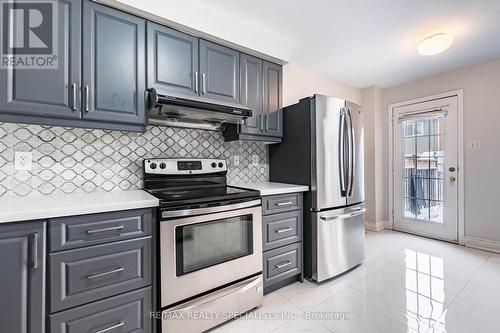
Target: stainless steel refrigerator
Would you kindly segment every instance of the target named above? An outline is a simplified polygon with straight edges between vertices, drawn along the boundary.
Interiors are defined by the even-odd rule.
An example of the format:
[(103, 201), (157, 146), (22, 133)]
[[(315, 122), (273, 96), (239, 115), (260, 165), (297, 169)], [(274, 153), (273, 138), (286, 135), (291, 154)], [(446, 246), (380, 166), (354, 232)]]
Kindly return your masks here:
[(364, 217), (365, 210), (364, 203), (363, 148), (364, 136), (363, 117), (360, 106), (345, 100), (321, 95), (303, 98), (299, 103), (283, 108), (284, 139), (281, 144), (270, 146), (270, 181), (309, 185), (310, 191), (304, 196), (304, 276), (312, 281), (320, 282), (338, 275), (360, 264), (365, 258)]

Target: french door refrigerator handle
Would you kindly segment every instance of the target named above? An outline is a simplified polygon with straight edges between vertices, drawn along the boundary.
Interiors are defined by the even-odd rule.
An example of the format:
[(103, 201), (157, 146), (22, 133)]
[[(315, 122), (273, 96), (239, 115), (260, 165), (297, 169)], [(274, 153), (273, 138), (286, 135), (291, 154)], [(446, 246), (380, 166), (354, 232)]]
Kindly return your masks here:
[(352, 118), (350, 109), (347, 108), (348, 122), (347, 121), (348, 126), (348, 130), (347, 135), (349, 139), (348, 142), (348, 169), (347, 167), (348, 173), (348, 191), (347, 196), (350, 197), (352, 196), (354, 181), (355, 156), (354, 135), (354, 131), (352, 123)]
[(324, 221), (327, 221), (339, 219), (343, 219), (355, 217), (360, 215), (366, 212), (366, 210), (367, 209), (363, 208), (362, 209), (346, 214), (330, 216), (320, 216), (320, 219)]
[(339, 147), (338, 151), (339, 159), (339, 172), (341, 196), (345, 196), (346, 190), (345, 167), (345, 141), (344, 143), (345, 137), (345, 110), (346, 109), (342, 108), (340, 113), (339, 130)]

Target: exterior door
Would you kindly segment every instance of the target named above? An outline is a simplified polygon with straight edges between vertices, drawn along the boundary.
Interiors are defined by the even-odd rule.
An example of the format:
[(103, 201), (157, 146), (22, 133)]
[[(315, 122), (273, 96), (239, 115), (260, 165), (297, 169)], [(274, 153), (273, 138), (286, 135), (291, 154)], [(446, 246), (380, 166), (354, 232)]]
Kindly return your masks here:
[(250, 108), (253, 113), (252, 117), (248, 118), (241, 127), (241, 132), (251, 134), (261, 134), (263, 130), (262, 123), (263, 118), (262, 109), (263, 111), (262, 86), (263, 81), (262, 74), (262, 60), (245, 54), (241, 54), (240, 59), (240, 102)]
[(44, 282), (45, 266), (44, 223), (30, 222), (24, 222), (23, 224), (5, 225), (0, 226), (0, 252), (2, 267), (0, 271), (0, 279), (2, 283), (0, 287), (0, 320), (2, 332), (37, 333), (45, 332), (44, 320), (45, 316), (45, 286)]
[(92, 120), (101, 120), (120, 123), (139, 124), (145, 124), (145, 53), (146, 49), (145, 36), (145, 20), (132, 15), (109, 8), (91, 1), (85, 0), (83, 8), (83, 90), (84, 118)]
[(240, 77), (239, 52), (235, 50), (216, 44), (204, 40), (200, 40), (200, 62), (201, 84), (201, 95), (207, 97), (218, 100), (228, 102), (239, 103), (239, 89)]
[(346, 102), (349, 118), (348, 124), (350, 127), (350, 150), (352, 158), (348, 166), (349, 183), (348, 185), (347, 204), (350, 205), (364, 202), (364, 126), (363, 117), (360, 106), (350, 102)]
[(263, 108), (265, 129), (266, 135), (279, 137), (283, 137), (282, 118), (282, 75), (282, 67), (276, 64), (265, 61), (263, 63), (263, 73), (264, 77), (263, 88), (263, 98), (264, 96)]
[(399, 107), (393, 110), (393, 132), (394, 170), (393, 174), (394, 194), (394, 229), (451, 241), (457, 241), (458, 223), (457, 214), (458, 190), (457, 149), (458, 135), (457, 96)]
[(177, 93), (191, 96), (198, 95), (199, 80), (198, 75), (198, 38), (183, 33), (148, 21), (147, 26), (147, 88), (152, 88), (169, 93)]
[(314, 109), (315, 127), (315, 147), (314, 151), (316, 155), (313, 159), (312, 208), (319, 209), (325, 209), (344, 206), (347, 204), (346, 195), (347, 180), (345, 174), (345, 170), (340, 167), (345, 165), (345, 160), (343, 146), (345, 142), (342, 138), (345, 130), (345, 117), (341, 117), (342, 112), (345, 108), (346, 104), (345, 100), (321, 95), (315, 95), (313, 101), (315, 101)]
[(81, 118), (79, 96), (81, 69), (81, 0), (58, 0), (57, 5), (58, 24), (57, 45), (58, 67), (53, 69), (0, 69), (0, 112), (14, 115), (37, 116), (47, 116), (59, 118)]

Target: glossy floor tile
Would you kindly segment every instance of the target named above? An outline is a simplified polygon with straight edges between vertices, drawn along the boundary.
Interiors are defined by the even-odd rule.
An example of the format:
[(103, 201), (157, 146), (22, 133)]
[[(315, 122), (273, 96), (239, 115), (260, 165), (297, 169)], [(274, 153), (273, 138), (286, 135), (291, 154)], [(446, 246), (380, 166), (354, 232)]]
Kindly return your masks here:
[(366, 233), (366, 262), (343, 275), (318, 285), (308, 281), (293, 284), (265, 296), (264, 306), (250, 313), (246, 317), (227, 323), (212, 332), (218, 333), (236, 333), (251, 332), (255, 333), (282, 332), (292, 333), (307, 332), (328, 333), (417, 332), (450, 333), (481, 332), (499, 332), (500, 322), (500, 255), (421, 237), (386, 230), (378, 233), (370, 232)]

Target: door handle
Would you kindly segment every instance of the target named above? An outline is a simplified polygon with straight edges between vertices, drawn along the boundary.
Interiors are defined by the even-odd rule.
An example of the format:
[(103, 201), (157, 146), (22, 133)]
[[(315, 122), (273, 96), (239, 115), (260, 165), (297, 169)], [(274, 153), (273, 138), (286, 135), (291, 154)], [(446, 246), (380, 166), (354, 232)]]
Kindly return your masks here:
[(206, 77), (205, 73), (202, 73), (202, 93), (203, 95), (207, 93), (206, 86)]
[(39, 236), (38, 233), (33, 233), (31, 239), (31, 243), (32, 267), (33, 269), (37, 269), (39, 265), (38, 260), (38, 240)]
[(72, 104), (71, 109), (74, 111), (78, 110), (77, 109), (77, 85), (76, 83), (72, 83), (71, 88), (72, 100)]
[(264, 114), (264, 127), (266, 133), (268, 130), (268, 115), (266, 114)]
[(87, 85), (85, 85), (84, 89), (84, 93), (85, 99), (84, 97), (85, 102), (85, 106), (84, 110), (87, 114), (89, 111), (89, 86)]
[(118, 273), (124, 271), (124, 267), (119, 267), (108, 271), (97, 273), (92, 274), (87, 276), (87, 279), (90, 280), (101, 277), (109, 275)]
[(456, 181), (456, 177), (454, 176), (449, 176), (449, 178), (448, 178), (450, 183), (454, 183)]
[(354, 154), (355, 156), (354, 137), (354, 130), (352, 124), (352, 119), (351, 112), (349, 108), (347, 108), (348, 122), (347, 121), (348, 129), (347, 135), (348, 137), (348, 195), (346, 196), (350, 197), (352, 196), (354, 181), (354, 173), (355, 161)]
[(94, 234), (109, 231), (115, 231), (120, 230), (124, 228), (124, 225), (120, 225), (116, 226), (104, 228), (96, 229), (87, 230), (87, 234)]
[(104, 333), (120, 327), (124, 326), (124, 321), (121, 321), (117, 323), (102, 329), (95, 330), (95, 329), (89, 331), (89, 333)]
[(275, 232), (279, 234), (282, 233), (289, 231), (293, 230), (292, 229), (291, 227), (286, 227), (288, 228), (276, 229)]
[(198, 94), (199, 92), (199, 80), (198, 73), (196, 70), (194, 73), (195, 89), (195, 93)]
[(360, 215), (366, 212), (366, 209), (364, 208), (362, 209), (346, 214), (331, 216), (320, 216), (320, 219), (324, 221), (327, 221), (339, 219), (343, 219), (355, 217)]
[(260, 116), (260, 130), (263, 131), (264, 131), (264, 118), (262, 114), (258, 115)]
[(345, 197), (347, 189), (346, 187), (345, 168), (345, 109), (342, 107), (339, 122), (339, 147), (338, 151), (339, 157), (339, 171), (340, 185), (341, 195)]

